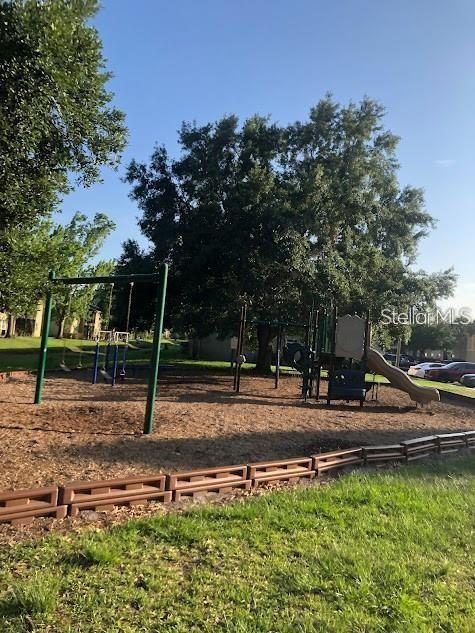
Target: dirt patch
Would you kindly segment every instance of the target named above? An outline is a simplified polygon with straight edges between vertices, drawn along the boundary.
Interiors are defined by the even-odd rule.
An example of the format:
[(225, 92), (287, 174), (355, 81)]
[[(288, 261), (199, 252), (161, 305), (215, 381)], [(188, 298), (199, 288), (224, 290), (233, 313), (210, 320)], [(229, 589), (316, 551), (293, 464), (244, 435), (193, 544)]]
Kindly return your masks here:
[(145, 408), (146, 384), (137, 378), (112, 388), (106, 384), (91, 386), (89, 373), (76, 373), (47, 377), (42, 406), (33, 406), (34, 377), (20, 377), (0, 384), (0, 490), (15, 489), (83, 479), (88, 480), (237, 463), (268, 460), (310, 454), (315, 451), (366, 444), (394, 442), (427, 434), (475, 429), (475, 411), (447, 404), (437, 404), (417, 409), (405, 393), (382, 385), (377, 402), (369, 399), (362, 410), (357, 403), (339, 403), (327, 408), (323, 402), (303, 404), (299, 396), (299, 378), (282, 379), (279, 390), (273, 389), (273, 379), (243, 377), (241, 395), (232, 394), (232, 377), (221, 375), (170, 375), (160, 381), (154, 435), (141, 436)]

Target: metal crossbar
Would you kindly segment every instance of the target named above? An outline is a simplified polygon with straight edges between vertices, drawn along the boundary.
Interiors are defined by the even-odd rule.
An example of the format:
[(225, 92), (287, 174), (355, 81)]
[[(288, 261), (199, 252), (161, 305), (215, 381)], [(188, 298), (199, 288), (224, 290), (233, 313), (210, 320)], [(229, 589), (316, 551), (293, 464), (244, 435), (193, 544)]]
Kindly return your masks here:
[(70, 285), (108, 284), (115, 284), (135, 282), (140, 283), (145, 283), (149, 282), (156, 283), (160, 281), (160, 273), (151, 273), (149, 274), (117, 275), (90, 277), (74, 277), (76, 278), (50, 276), (50, 280), (54, 283), (60, 283)]

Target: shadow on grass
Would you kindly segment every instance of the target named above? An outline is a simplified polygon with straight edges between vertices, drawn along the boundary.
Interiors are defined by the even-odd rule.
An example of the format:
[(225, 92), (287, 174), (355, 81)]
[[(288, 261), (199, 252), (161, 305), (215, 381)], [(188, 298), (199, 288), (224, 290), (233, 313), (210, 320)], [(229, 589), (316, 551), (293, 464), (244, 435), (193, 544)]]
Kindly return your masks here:
[(89, 539), (84, 542), (81, 549), (65, 555), (60, 561), (70, 566), (83, 568), (87, 569), (96, 566), (105, 566), (117, 563), (119, 556), (117, 549), (113, 547), (112, 543), (105, 542)]

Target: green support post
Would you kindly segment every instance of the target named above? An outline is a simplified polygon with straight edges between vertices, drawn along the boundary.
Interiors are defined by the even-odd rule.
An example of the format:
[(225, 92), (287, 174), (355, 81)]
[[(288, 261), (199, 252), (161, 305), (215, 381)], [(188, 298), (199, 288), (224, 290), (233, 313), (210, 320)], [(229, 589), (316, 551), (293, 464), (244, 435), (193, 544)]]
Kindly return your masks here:
[(153, 432), (154, 422), (154, 408), (156, 396), (160, 356), (161, 337), (162, 333), (166, 295), (168, 271), (168, 264), (163, 264), (161, 271), (161, 276), (157, 291), (155, 323), (151, 364), (144, 425), (144, 434), (149, 434)]
[[(44, 310), (42, 326), (41, 344), (37, 376), (35, 395), (34, 404), (40, 405), (42, 395), (46, 365), (48, 338), (50, 329), (52, 302), (52, 291), (50, 288), (46, 296)], [(55, 272), (51, 271), (48, 278), (52, 281), (55, 279)]]
[(281, 355), (282, 327), (280, 321), (279, 322), (276, 341), (276, 361), (275, 378), (275, 382), (274, 386), (277, 390), (279, 386), (280, 373)]

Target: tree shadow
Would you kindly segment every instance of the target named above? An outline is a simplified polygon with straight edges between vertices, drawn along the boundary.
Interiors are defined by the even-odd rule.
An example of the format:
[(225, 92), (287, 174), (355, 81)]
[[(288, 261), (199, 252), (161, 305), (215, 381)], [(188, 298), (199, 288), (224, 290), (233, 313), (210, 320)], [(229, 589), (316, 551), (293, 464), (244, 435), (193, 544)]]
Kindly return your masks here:
[[(159, 379), (157, 395), (158, 401), (191, 404), (206, 404), (258, 406), (284, 408), (292, 406), (308, 408), (320, 411), (325, 409), (343, 412), (352, 412), (359, 411), (370, 416), (382, 413), (409, 413), (417, 408), (417, 404), (397, 405), (380, 404), (378, 400), (367, 399), (363, 408), (356, 402), (333, 401), (330, 406), (326, 404), (324, 389), (318, 402), (312, 399), (305, 402), (301, 399), (299, 389), (295, 389), (295, 394), (282, 393), (271, 388), (262, 390), (259, 394), (243, 390), (238, 394), (232, 391), (232, 376), (197, 374), (193, 372), (173, 370), (164, 372)], [(43, 396), (43, 402), (63, 401), (68, 402), (140, 402), (146, 400), (147, 372), (138, 372), (136, 376), (128, 376), (124, 380), (118, 379), (114, 388), (100, 376), (96, 386), (92, 385), (92, 372), (88, 369), (69, 372), (61, 372), (49, 377), (55, 383), (53, 393), (49, 393), (47, 379)], [(4, 399), (0, 401), (5, 404), (17, 402), (15, 399), (9, 400)], [(447, 400), (447, 404), (459, 404), (458, 401)], [(87, 386), (87, 391), (81, 392), (81, 385)]]
[(391, 444), (423, 435), (442, 433), (442, 428), (428, 428), (404, 431), (388, 430), (371, 434), (370, 430), (362, 432), (333, 429), (324, 432), (308, 430), (228, 434), (221, 436), (186, 438), (159, 438), (160, 429), (152, 436), (108, 440), (74, 446), (53, 446), (49, 448), (50, 458), (66, 462), (73, 458), (91, 460), (107, 465), (124, 464), (124, 474), (127, 470), (127, 465), (134, 469), (138, 467), (151, 471), (202, 468), (309, 456), (315, 453), (372, 444), (385, 443)]
[(440, 391), (441, 403), (446, 404), (465, 407), (469, 409), (475, 409), (475, 398), (468, 397), (463, 395), (447, 392)]
[(377, 404), (377, 401), (368, 401), (362, 409), (358, 402), (352, 403), (337, 403), (333, 402), (328, 406), (324, 400), (303, 402), (298, 395), (270, 396), (266, 394), (258, 396), (242, 393), (237, 394), (218, 391), (194, 392), (190, 389), (190, 393), (174, 395), (167, 398), (167, 395), (162, 393), (161, 399), (165, 401), (170, 400), (176, 402), (197, 404), (202, 403), (238, 404), (286, 408), (293, 406), (319, 410), (347, 411), (352, 412), (358, 411), (369, 414), (384, 413), (405, 413), (415, 411), (417, 405), (397, 406)]

